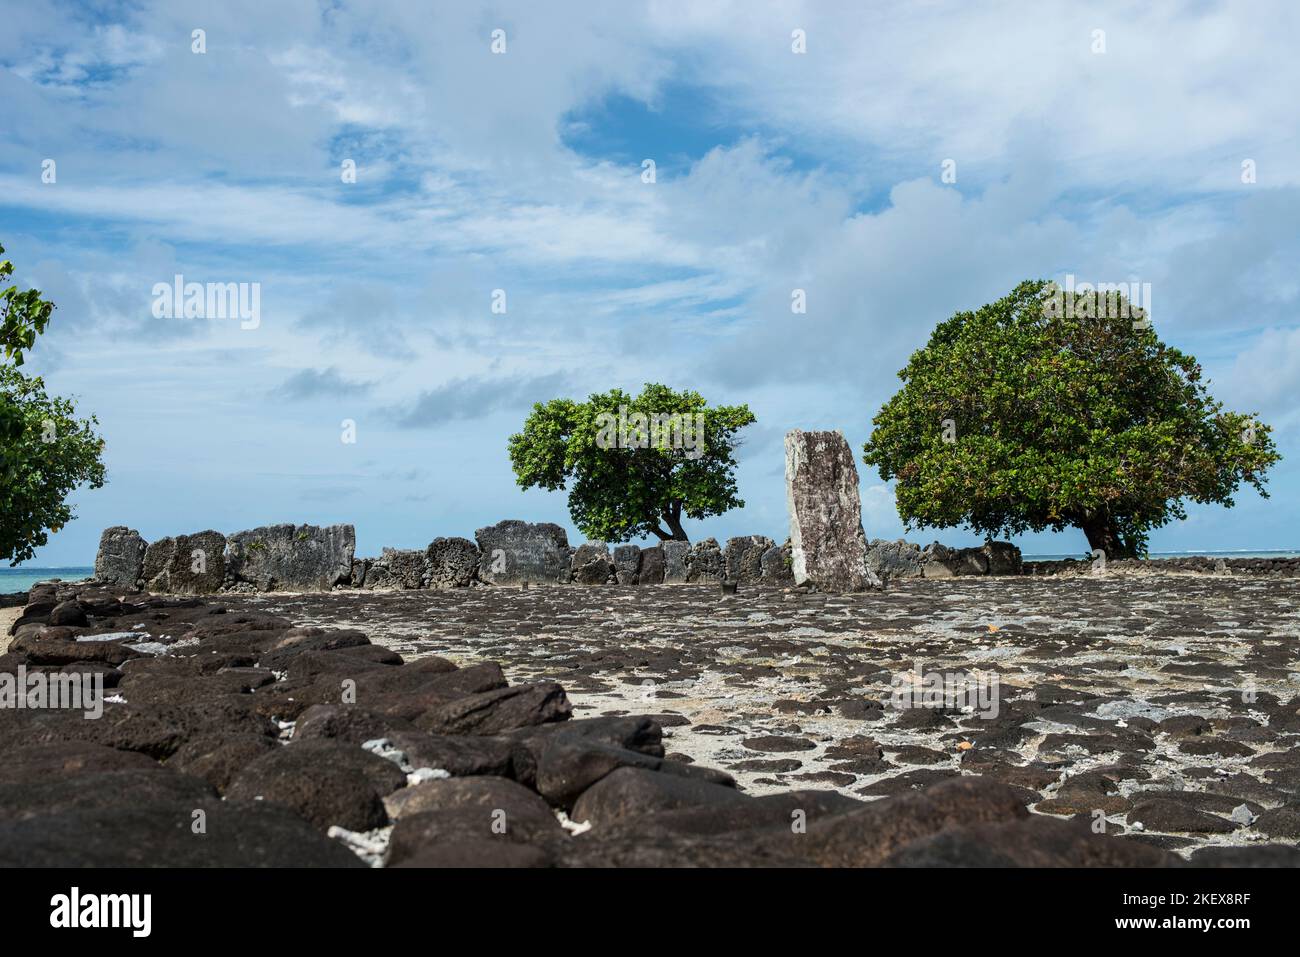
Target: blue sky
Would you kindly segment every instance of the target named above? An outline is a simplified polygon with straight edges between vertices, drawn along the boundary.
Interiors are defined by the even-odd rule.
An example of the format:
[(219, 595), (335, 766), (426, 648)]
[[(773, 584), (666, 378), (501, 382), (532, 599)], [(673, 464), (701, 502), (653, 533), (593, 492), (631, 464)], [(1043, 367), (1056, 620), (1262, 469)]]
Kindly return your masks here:
[[(210, 527), (229, 532), (267, 522), (354, 522), (361, 553), (419, 545), (510, 517), (570, 523), (563, 495), (516, 488), (505, 448), (533, 401), (660, 381), (755, 410), (737, 471), (745, 508), (687, 528), (692, 537), (787, 533), (781, 440), (788, 428), (840, 428), (859, 450), (901, 367), (939, 320), (1002, 296), (1024, 277), (1151, 282), (1156, 330), (1203, 362), (1218, 397), (1273, 424), (1283, 457), (1266, 500), (1246, 490), (1234, 510), (1192, 507), (1189, 520), (1153, 534), (1154, 550), (1300, 547), (1300, 272), (1300, 125), (1294, 105), (1300, 12), (1294, 3), (1104, 4), (619, 3), (56, 3), (34, 1), (9, 7), (0, 37), (0, 236), (21, 282), (41, 288), (60, 308), (27, 367), (101, 420), (110, 484), (76, 496), (79, 516), (31, 564), (88, 563), (103, 526), (126, 523), (151, 538)], [(260, 283), (262, 324), (153, 318), (152, 287), (179, 272), (191, 281)], [(861, 466), (865, 526), (871, 538), (903, 535), (890, 488)], [(1019, 538), (1027, 552), (1085, 552), (1081, 532)], [(913, 540), (974, 543), (972, 533), (912, 531)], [(791, 289), (806, 289), (808, 314), (790, 313)], [(43, 160), (56, 160), (57, 182), (41, 182)], [(491, 312), (494, 289), (506, 291), (507, 313)], [(341, 442), (342, 421), (356, 421), (356, 443)], [(807, 53), (791, 52), (793, 30), (806, 33)], [(193, 30), (205, 30), (206, 54), (192, 52)], [(645, 158), (656, 161), (656, 183), (641, 181)], [(505, 30), (506, 52), (490, 51), (495, 29)], [(956, 183), (941, 180), (944, 160), (956, 162)], [(343, 183), (340, 164), (351, 159), (357, 182)], [(1242, 182), (1243, 161), (1254, 161), (1256, 182)]]

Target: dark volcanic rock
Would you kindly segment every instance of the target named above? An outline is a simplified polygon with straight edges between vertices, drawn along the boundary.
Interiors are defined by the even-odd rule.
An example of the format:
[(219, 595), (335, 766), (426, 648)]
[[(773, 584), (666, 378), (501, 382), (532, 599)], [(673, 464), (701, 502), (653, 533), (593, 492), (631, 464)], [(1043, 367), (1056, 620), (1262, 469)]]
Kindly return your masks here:
[(657, 770), (662, 766), (664, 760), (644, 753), (597, 742), (561, 737), (548, 742), (542, 750), (536, 766), (535, 785), (538, 792), (555, 806), (570, 809), (579, 796), (598, 781), (621, 766)]
[(476, 776), (427, 781), (396, 792), (387, 799), (386, 804), (393, 820), (426, 812), (473, 808), (481, 812), (481, 828), (471, 836), (491, 837), (497, 831), (504, 833), (512, 827), (524, 831), (526, 840), (532, 835), (549, 836), (562, 832), (557, 819), (546, 802), (531, 790), (510, 779), (491, 776)]
[(159, 767), (157, 761), (143, 754), (77, 741), (66, 741), (57, 743), (21, 746), (6, 750), (3, 760), (0, 764), (0, 785), (23, 781), (49, 780), (66, 775), (85, 774), (98, 774), (111, 771), (155, 769)]
[(59, 775), (0, 784), (0, 822), (23, 821), (48, 815), (82, 811), (111, 810), (143, 805), (166, 803), (194, 808), (217, 799), (216, 791), (205, 780), (157, 766), (97, 772), (65, 773)]
[(275, 741), (268, 737), (245, 733), (241, 734), (207, 734), (188, 741), (167, 761), (167, 766), (204, 780), (224, 794), (234, 778), (253, 762), (279, 747)]
[[(504, 738), (468, 735), (447, 736), (430, 734), (420, 731), (395, 731), (384, 735), (392, 745), (406, 755), (412, 767), (445, 770), (455, 777), (482, 775), (505, 777), (515, 777), (516, 756), (519, 746)], [(531, 767), (531, 758), (526, 764)]]
[(391, 762), (356, 747), (325, 740), (296, 743), (275, 749), (254, 760), (235, 776), (226, 790), (226, 798), (233, 800), (262, 800), (287, 807), (323, 830), (335, 824), (357, 832), (382, 826), (387, 820), (382, 797), (405, 785), (405, 775)]
[(1187, 804), (1167, 799), (1158, 798), (1137, 802), (1129, 811), (1126, 819), (1130, 827), (1136, 823), (1142, 823), (1144, 831), (1211, 833), (1229, 833), (1236, 829), (1237, 825), (1220, 817), (1199, 810)]
[[(109, 807), (45, 815), (32, 821), (0, 823), (0, 867), (361, 867), (366, 866), (346, 847), (320, 834), (298, 816), (286, 810), (260, 802), (234, 804), (211, 799), (202, 808), (173, 803)], [(195, 833), (195, 809), (204, 811), (203, 833)]]
[(609, 773), (581, 795), (574, 805), (571, 818), (579, 822), (591, 822), (600, 828), (615, 820), (624, 819), (657, 811), (689, 806), (697, 807), (746, 802), (752, 799), (731, 788), (715, 784), (638, 768), (622, 767)]
[(572, 711), (563, 688), (557, 684), (544, 682), (532, 685), (518, 685), (463, 697), (428, 711), (414, 721), (418, 728), (440, 734), (458, 734), (489, 735), (527, 726), (566, 720)]
[(988, 823), (949, 830), (911, 842), (893, 853), (886, 861), (886, 867), (1178, 867), (1183, 861), (1169, 852), (1117, 837), (1093, 833), (1087, 822), (1069, 822), (1037, 816), (1009, 823)]
[(1258, 845), (1250, 846), (1213, 846), (1200, 848), (1190, 855), (1190, 863), (1196, 867), (1259, 868), (1300, 868), (1300, 847), (1272, 844)]

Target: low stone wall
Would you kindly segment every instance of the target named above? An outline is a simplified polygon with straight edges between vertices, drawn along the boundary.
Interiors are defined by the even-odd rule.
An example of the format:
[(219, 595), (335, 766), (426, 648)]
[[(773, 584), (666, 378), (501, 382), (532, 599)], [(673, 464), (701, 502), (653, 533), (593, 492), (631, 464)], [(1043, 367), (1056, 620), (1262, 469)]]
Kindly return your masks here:
[(476, 531), (474, 539), (437, 537), (426, 549), (385, 549), (378, 557), (356, 557), (354, 526), (274, 525), (226, 535), (210, 530), (146, 542), (137, 531), (120, 525), (104, 530), (95, 564), (95, 580), (115, 587), (171, 594), (208, 594), (222, 592), (327, 591), (337, 588), (376, 590), (444, 589), (488, 585), (530, 586), (559, 584), (634, 585), (735, 582), (776, 587), (793, 587), (790, 542), (780, 545), (765, 536), (738, 536), (723, 545), (711, 537), (695, 543), (672, 541), (651, 547), (594, 543), (571, 547), (564, 529), (556, 524), (507, 520)]
[(870, 542), (867, 557), (868, 567), (883, 580), (898, 578), (944, 578), (973, 575), (1020, 575), (1024, 569), (1020, 550), (1008, 542), (988, 542), (982, 546), (954, 549), (935, 542), (925, 547), (900, 539), (892, 541), (877, 539)]
[[(1236, 574), (1287, 578), (1300, 577), (1300, 557), (1248, 558), (1226, 558), (1206, 556), (1185, 556), (1172, 558), (1108, 560), (1105, 567), (1107, 571), (1162, 573), (1176, 572), (1206, 574)], [(1025, 562), (1023, 573), (1029, 575), (1090, 574), (1101, 570), (1094, 559), (1064, 559), (1062, 560)]]
[(352, 525), (321, 526), (281, 524), (238, 532), (228, 537), (214, 530), (164, 538), (148, 544), (136, 530), (118, 526), (104, 530), (95, 562), (95, 580), (115, 587), (171, 594), (205, 594), (223, 591), (324, 591), (351, 583), (356, 536)]
[[(670, 541), (651, 547), (589, 543), (571, 547), (564, 529), (556, 524), (508, 520), (476, 531), (475, 538), (439, 537), (423, 549), (385, 549), (379, 557), (356, 557), (354, 526), (273, 525), (227, 535), (209, 530), (147, 542), (134, 530), (120, 526), (105, 529), (95, 563), (95, 580), (120, 588), (175, 594), (208, 594), (222, 592), (327, 591), (337, 588), (376, 590), (445, 589), (485, 585), (534, 586), (560, 584), (641, 586), (655, 584), (734, 582), (750, 586), (793, 587), (792, 547), (759, 535), (731, 537), (723, 546), (713, 537), (694, 542)], [(935, 542), (925, 547), (903, 540), (871, 540), (865, 562), (879, 580), (987, 575), (1035, 575), (1085, 573), (1094, 570), (1092, 561), (1023, 562), (1019, 548), (1004, 541), (956, 550)], [(1110, 561), (1108, 570), (1253, 574), (1280, 577), (1300, 577), (1300, 558), (1242, 559), (1191, 556), (1171, 559)]]

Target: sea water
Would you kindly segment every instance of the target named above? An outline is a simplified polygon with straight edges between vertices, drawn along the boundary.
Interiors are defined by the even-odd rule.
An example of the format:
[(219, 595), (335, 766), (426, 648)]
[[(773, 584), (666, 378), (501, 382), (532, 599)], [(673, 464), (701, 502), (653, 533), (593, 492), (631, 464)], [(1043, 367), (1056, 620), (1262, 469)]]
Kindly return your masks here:
[(48, 568), (20, 566), (16, 568), (0, 567), (0, 594), (4, 594), (28, 591), (35, 583), (56, 579), (70, 582), (90, 578), (93, 574), (93, 566)]

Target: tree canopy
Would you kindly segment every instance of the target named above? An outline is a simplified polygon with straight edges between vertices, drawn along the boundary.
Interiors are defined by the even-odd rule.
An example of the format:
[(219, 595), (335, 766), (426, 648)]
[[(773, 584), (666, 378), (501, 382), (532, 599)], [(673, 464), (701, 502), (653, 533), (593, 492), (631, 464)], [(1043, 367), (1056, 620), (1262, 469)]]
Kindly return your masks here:
[(682, 516), (698, 520), (741, 506), (734, 477), (737, 432), (756, 420), (746, 405), (711, 408), (703, 397), (692, 391), (677, 392), (660, 384), (647, 384), (638, 397), (617, 389), (589, 396), (585, 403), (563, 398), (535, 404), (521, 432), (509, 438), (509, 455), (520, 487), (569, 491), (569, 511), (577, 527), (591, 540), (617, 543), (652, 534), (662, 540), (686, 540)]
[(1144, 554), (1150, 530), (1186, 516), (1185, 502), (1234, 504), (1233, 496), (1243, 482), (1264, 494), (1266, 470), (1280, 459), (1268, 428), (1254, 416), (1228, 411), (1210, 395), (1196, 359), (1160, 341), (1149, 319), (1118, 291), (1084, 291), (1062, 304), (1062, 291), (1050, 282), (1026, 281), (1005, 298), (942, 322), (899, 374), (905, 385), (878, 413), (863, 457), (886, 480), (896, 480), (896, 506), (908, 527), (968, 525), (989, 537), (1071, 527), (1083, 529), (1090, 546), (1116, 558)]
[[(54, 307), (35, 289), (20, 291), (12, 285), (0, 293), (0, 338), (6, 361), (0, 363), (0, 561), (22, 562), (31, 558), (35, 549), (47, 543), (49, 532), (56, 532), (73, 518), (73, 509), (64, 501), (73, 490), (84, 483), (95, 489), (103, 485), (105, 474), (101, 458), (104, 441), (94, 432), (95, 418), (78, 420), (72, 401), (47, 395), (42, 378), (26, 376), (16, 368), (46, 326)], [(0, 263), (0, 280), (8, 279), (13, 266), (7, 261)]]
[[(23, 365), (23, 352), (32, 348), (38, 335), (44, 332), (54, 308), (54, 303), (42, 299), (40, 291), (35, 289), (21, 290), (12, 284), (0, 291), (0, 346), (3, 350), (4, 359), (15, 365)], [(0, 287), (12, 276), (13, 264), (7, 260), (0, 260)], [(0, 244), (0, 257), (4, 252), (4, 247)]]

